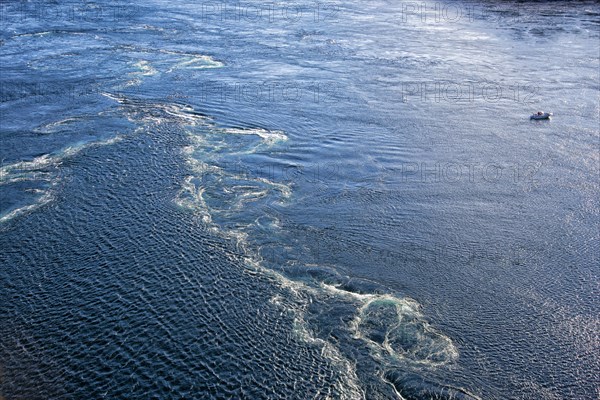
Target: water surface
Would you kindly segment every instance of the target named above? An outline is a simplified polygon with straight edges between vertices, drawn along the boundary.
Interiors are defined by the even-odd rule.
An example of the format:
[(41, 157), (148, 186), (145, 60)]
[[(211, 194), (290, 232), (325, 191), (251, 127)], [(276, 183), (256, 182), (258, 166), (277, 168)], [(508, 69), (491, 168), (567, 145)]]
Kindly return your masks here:
[[(383, 398), (586, 399), (598, 394), (599, 159), (598, 155), (600, 10), (595, 2), (455, 3), (356, 2), (275, 4), (152, 1), (132, 4), (99, 1), (95, 3), (11, 2), (1, 3), (1, 99), (0, 254), (0, 393), (6, 398)], [(551, 121), (528, 121), (529, 114), (539, 109), (555, 112)]]

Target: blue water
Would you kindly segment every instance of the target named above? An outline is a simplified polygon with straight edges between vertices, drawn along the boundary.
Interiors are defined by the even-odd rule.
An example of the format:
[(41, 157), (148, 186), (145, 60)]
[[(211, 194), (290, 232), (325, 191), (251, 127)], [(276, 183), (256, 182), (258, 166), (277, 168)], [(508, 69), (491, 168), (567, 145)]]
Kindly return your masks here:
[[(297, 3), (165, 1), (107, 2), (0, 2), (0, 399), (112, 398), (435, 399), (589, 399), (598, 397), (600, 221), (600, 8), (596, 2), (363, 2)], [(550, 121), (529, 121), (529, 115), (538, 109), (555, 113)]]

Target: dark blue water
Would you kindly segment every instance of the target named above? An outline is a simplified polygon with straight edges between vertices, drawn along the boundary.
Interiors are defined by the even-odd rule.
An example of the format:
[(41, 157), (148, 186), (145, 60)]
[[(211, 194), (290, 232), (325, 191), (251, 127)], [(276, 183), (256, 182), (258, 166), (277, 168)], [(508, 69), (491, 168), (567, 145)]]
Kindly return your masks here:
[[(600, 369), (599, 239), (600, 7), (595, 2), (370, 2), (292, 3), (167, 1), (0, 2), (0, 250), (0, 399), (108, 398), (441, 399), (589, 399), (598, 397)], [(529, 114), (540, 109), (555, 113), (550, 121), (529, 121)]]

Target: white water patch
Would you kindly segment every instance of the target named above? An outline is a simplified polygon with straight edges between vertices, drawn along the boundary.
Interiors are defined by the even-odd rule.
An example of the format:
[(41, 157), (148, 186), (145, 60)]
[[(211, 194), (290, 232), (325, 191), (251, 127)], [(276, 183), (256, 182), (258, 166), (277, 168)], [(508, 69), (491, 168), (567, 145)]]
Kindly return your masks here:
[[(218, 215), (221, 219), (225, 217), (229, 219), (235, 215), (240, 224), (244, 224), (240, 219), (241, 215), (245, 211), (245, 205), (249, 203), (256, 203), (264, 199), (271, 198), (273, 202), (282, 203), (291, 196), (291, 188), (286, 184), (273, 181), (263, 177), (254, 177), (227, 171), (215, 165), (209, 164), (191, 155), (186, 161), (189, 167), (196, 175), (186, 178), (175, 200), (178, 205), (195, 210), (201, 210), (209, 215), (206, 219), (213, 221)], [(244, 223), (247, 227), (254, 224), (258, 217), (254, 216)], [(188, 147), (184, 149), (184, 154), (196, 153)], [(207, 198), (218, 199), (212, 201), (213, 206), (208, 206)]]
[[(194, 174), (185, 179), (175, 199), (175, 204), (198, 212), (206, 223), (214, 222), (217, 215), (230, 218), (233, 213), (244, 212), (246, 203), (256, 203), (268, 197), (278, 196), (284, 199), (291, 197), (291, 189), (288, 185), (262, 177), (228, 171), (218, 166), (220, 160), (230, 147), (226, 136), (237, 135), (254, 136), (259, 139), (258, 143), (245, 144), (243, 153), (256, 151), (259, 145), (270, 147), (281, 141), (287, 140), (287, 136), (281, 131), (276, 131), (260, 128), (225, 128), (216, 126), (211, 118), (198, 113), (189, 105), (174, 103), (150, 102), (110, 93), (103, 93), (103, 95), (121, 104), (129, 120), (146, 126), (150, 124), (177, 123), (183, 128), (197, 126), (203, 127), (198, 134), (186, 129), (191, 144), (183, 148), (182, 152), (190, 169)], [(209, 202), (209, 198), (220, 199), (219, 204), (215, 206), (215, 201)], [(251, 224), (255, 217), (246, 223)]]
[(205, 224), (211, 224), (212, 220), (210, 208), (206, 204), (202, 196), (205, 189), (196, 186), (193, 182), (194, 176), (190, 175), (185, 178), (181, 188), (175, 199), (175, 203), (181, 207), (193, 210), (200, 214), (202, 219)]
[(283, 133), (285, 132), (276, 130), (274, 131), (258, 128), (251, 129), (227, 128), (222, 131), (223, 133), (228, 134), (250, 135), (254, 135), (258, 136), (264, 140), (268, 144), (272, 145), (279, 141), (285, 141), (289, 138)]
[[(152, 68), (150, 71), (169, 73), (179, 70), (196, 70), (221, 68), (225, 66), (224, 62), (219, 61), (208, 55), (204, 54), (181, 51), (165, 49), (142, 47), (134, 45), (123, 45), (118, 48), (128, 53), (132, 58), (143, 57), (142, 63), (138, 67), (144, 69), (148, 66)], [(149, 64), (150, 62), (145, 58), (149, 58), (153, 61), (151, 66)]]
[[(241, 175), (210, 164), (212, 153), (205, 147), (211, 144), (206, 138), (189, 132), (192, 145), (184, 147), (182, 151), (186, 157), (189, 168), (196, 174), (186, 177), (175, 199), (175, 203), (196, 213), (201, 219), (216, 234), (234, 242), (239, 251), (243, 256), (243, 261), (249, 274), (260, 274), (271, 278), (289, 295), (285, 297), (278, 295), (271, 299), (272, 304), (276, 305), (282, 309), (282, 313), (291, 313), (294, 321), (292, 328), (295, 338), (308, 344), (320, 348), (321, 356), (334, 365), (340, 374), (340, 379), (325, 387), (320, 395), (324, 398), (333, 398), (333, 393), (341, 393), (343, 399), (353, 399), (366, 398), (360, 386), (355, 365), (343, 356), (333, 344), (316, 336), (310, 329), (304, 318), (311, 296), (319, 296), (318, 290), (299, 282), (293, 281), (273, 270), (265, 267), (260, 254), (250, 245), (249, 234), (257, 228), (257, 218), (252, 218), (246, 221), (240, 219), (246, 204), (260, 202), (273, 195), (283, 201), (291, 195), (291, 189), (283, 183), (274, 182), (265, 178)], [(232, 134), (255, 135), (270, 143), (286, 138), (282, 131), (271, 134), (268, 130), (218, 129), (205, 134), (223, 133)], [(223, 201), (218, 208), (211, 207), (205, 199), (211, 196), (219, 195)], [(235, 228), (229, 227), (230, 220), (236, 220)]]
[(75, 155), (84, 149), (92, 146), (113, 144), (119, 141), (123, 138), (120, 134), (116, 136), (106, 140), (91, 142), (82, 142), (67, 147), (53, 154), (46, 154), (36, 157), (30, 161), (21, 161), (0, 167), (0, 185), (14, 182), (14, 179), (36, 179), (39, 177), (38, 173), (43, 172), (42, 176), (46, 176), (46, 173), (40, 170), (47, 167), (59, 166), (62, 161), (67, 158)]
[(456, 361), (459, 355), (458, 350), (449, 338), (432, 327), (424, 317), (417, 302), (408, 298), (399, 298), (389, 295), (378, 295), (367, 299), (359, 309), (356, 317), (351, 324), (355, 337), (368, 343), (374, 357), (391, 366), (414, 364), (435, 367), (448, 364)]
[(53, 197), (53, 193), (50, 191), (41, 191), (42, 195), (37, 199), (35, 203), (31, 204), (12, 210), (4, 215), (0, 216), (0, 224), (8, 221), (18, 216), (34, 210), (52, 201)]
[[(224, 154), (231, 154), (225, 135), (252, 135), (260, 138), (259, 144), (263, 144), (270, 147), (279, 141), (287, 140), (287, 136), (281, 131), (272, 131), (260, 128), (247, 129), (237, 128), (218, 128), (213, 125), (210, 120), (204, 119), (207, 128), (199, 134), (187, 131), (191, 144), (182, 150), (189, 168), (197, 175), (193, 178), (187, 179), (176, 199), (177, 204), (186, 205), (190, 208), (203, 210), (211, 215), (209, 219), (213, 221), (216, 213), (230, 217), (235, 213), (244, 212), (246, 203), (255, 203), (268, 198), (272, 201), (282, 203), (291, 196), (291, 189), (289, 185), (259, 176), (253, 176), (242, 171), (229, 171), (218, 166)], [(246, 144), (243, 151), (234, 154), (254, 153), (257, 148), (257, 144)], [(205, 195), (219, 200), (218, 205), (209, 206)], [(253, 225), (258, 217), (253, 217), (245, 222), (246, 225)], [(198, 202), (198, 204), (190, 204), (189, 200)], [(218, 136), (215, 141), (214, 135)]]
[(363, 302), (367, 302), (377, 297), (377, 294), (367, 294), (352, 292), (345, 290), (339, 288), (338, 286), (322, 282), (323, 283), (320, 284), (323, 290), (327, 291), (336, 296), (346, 297), (353, 298), (359, 301)]
[[(321, 356), (331, 362), (346, 379), (345, 385), (340, 382), (336, 382), (337, 391), (341, 393), (341, 398), (346, 399), (366, 399), (365, 391), (361, 388), (359, 379), (356, 372), (356, 365), (342, 355), (339, 349), (330, 342), (317, 337), (309, 328), (303, 317), (306, 313), (305, 309), (296, 311), (294, 321), (294, 326), (293, 331), (298, 338), (305, 342), (321, 348)], [(332, 393), (329, 392), (320, 394), (332, 399)]]
[[(208, 129), (203, 129), (204, 135), (187, 131), (191, 144), (181, 149), (189, 169), (193, 174), (185, 178), (180, 190), (174, 200), (177, 205), (192, 210), (199, 215), (204, 223), (208, 224), (221, 235), (234, 240), (238, 247), (246, 247), (248, 232), (257, 226), (257, 217), (250, 214), (244, 219), (245, 213), (253, 209), (255, 204), (269, 200), (280, 202), (290, 197), (291, 189), (288, 185), (261, 177), (252, 176), (238, 171), (229, 171), (218, 166), (219, 159), (228, 148), (227, 141), (215, 141), (208, 138), (216, 134), (221, 136), (233, 134), (256, 135), (261, 141), (272, 145), (277, 140), (283, 140), (287, 138), (283, 132), (274, 132), (264, 129), (238, 129), (216, 128), (208, 118), (203, 121)], [(230, 221), (235, 221), (240, 229), (225, 229), (223, 225)]]
[(118, 90), (123, 90), (135, 87), (141, 86), (146, 78), (158, 75), (162, 73), (171, 73), (175, 71), (210, 69), (221, 68), (225, 64), (207, 55), (189, 53), (159, 49), (143, 48), (128, 45), (119, 47), (128, 52), (132, 60), (128, 62), (128, 69), (134, 69), (125, 75), (126, 79), (113, 87)]
[[(258, 274), (269, 277), (289, 295), (284, 297), (280, 295), (272, 297), (271, 303), (280, 307), (284, 313), (291, 313), (294, 321), (292, 330), (296, 339), (320, 348), (321, 355), (334, 365), (344, 378), (344, 386), (335, 388), (348, 399), (365, 398), (353, 361), (342, 354), (342, 350), (329, 340), (318, 337), (307, 322), (308, 308), (313, 301), (324, 302), (341, 300), (355, 310), (354, 319), (343, 329), (349, 336), (362, 341), (374, 360), (385, 367), (406, 366), (434, 368), (454, 362), (458, 357), (458, 351), (450, 339), (436, 330), (425, 320), (418, 303), (410, 299), (398, 298), (388, 294), (357, 293), (343, 289), (337, 285), (314, 281), (293, 280), (268, 266), (269, 262), (263, 258), (260, 245), (256, 245), (257, 235), (276, 236), (281, 228), (280, 222), (273, 216), (264, 212), (263, 206), (267, 207), (275, 203), (286, 204), (292, 197), (291, 186), (261, 177), (256, 177), (220, 166), (224, 156), (243, 153), (233, 149), (229, 151), (227, 135), (255, 135), (266, 145), (271, 146), (288, 139), (283, 132), (262, 129), (218, 128), (211, 125), (200, 133), (188, 132), (191, 144), (181, 149), (189, 168), (194, 174), (186, 177), (174, 203), (193, 211), (214, 233), (235, 243), (249, 274)], [(245, 143), (248, 148), (255, 152), (256, 145)], [(329, 393), (321, 393), (327, 399)], [(381, 339), (376, 335), (381, 331)]]
[(124, 89), (136, 86), (140, 86), (142, 84), (145, 77), (152, 76), (159, 74), (159, 71), (147, 60), (140, 60), (136, 62), (131, 62), (128, 64), (136, 69), (136, 70), (128, 73), (127, 75), (129, 79), (123, 83), (116, 86), (116, 88), (120, 89)]
[(54, 133), (60, 130), (62, 127), (70, 125), (74, 123), (77, 123), (90, 117), (88, 116), (78, 116), (76, 117), (70, 117), (60, 120), (48, 123), (40, 126), (35, 129), (34, 128), (34, 132), (44, 134)]
[[(318, 337), (307, 322), (308, 308), (312, 302), (342, 301), (355, 311), (351, 322), (341, 329), (351, 337), (362, 341), (374, 360), (385, 368), (395, 367), (434, 368), (452, 363), (458, 358), (458, 351), (450, 339), (435, 329), (427, 322), (416, 301), (387, 294), (359, 293), (347, 290), (340, 286), (314, 280), (293, 280), (269, 266), (269, 261), (263, 258), (261, 240), (279, 235), (281, 227), (277, 217), (264, 211), (275, 203), (285, 205), (292, 197), (291, 186), (262, 177), (254, 176), (243, 168), (228, 168), (226, 162), (232, 154), (244, 160), (244, 154), (252, 155), (260, 149), (255, 140), (241, 141), (228, 137), (232, 135), (256, 136), (260, 145), (267, 146), (266, 150), (288, 139), (284, 132), (257, 128), (217, 128), (211, 119), (206, 119), (204, 128), (188, 132), (190, 145), (181, 149), (192, 175), (186, 177), (175, 199), (175, 203), (194, 212), (214, 233), (234, 242), (249, 273), (269, 277), (288, 294), (285, 298), (278, 294), (270, 302), (282, 308), (282, 312), (291, 313), (294, 321), (292, 328), (296, 339), (320, 348), (321, 355), (332, 363), (344, 378), (344, 387), (336, 388), (349, 399), (366, 398), (353, 362), (342, 354), (342, 349), (327, 339)], [(285, 250), (285, 243), (277, 245)]]
[(58, 184), (60, 180), (60, 175), (58, 170), (61, 164), (64, 160), (74, 156), (83, 150), (93, 146), (99, 146), (110, 145), (122, 140), (123, 135), (117, 135), (108, 139), (99, 141), (77, 143), (52, 154), (46, 154), (37, 157), (30, 161), (22, 161), (6, 165), (0, 167), (0, 186), (8, 185), (26, 181), (37, 182), (47, 182), (48, 186), (46, 186), (42, 189), (37, 188), (27, 190), (38, 195), (34, 203), (29, 204), (7, 212), (0, 216), (0, 223), (6, 222), (18, 216), (34, 210), (48, 203), (54, 199), (54, 189)]
[(183, 104), (174, 103), (152, 102), (132, 98), (117, 94), (107, 92), (103, 92), (102, 95), (123, 105), (126, 117), (130, 122), (149, 124), (177, 123), (185, 126), (206, 125), (210, 122), (208, 118), (194, 111), (193, 107)]
[(220, 68), (225, 65), (221, 62), (216, 60), (209, 56), (205, 55), (197, 55), (185, 54), (182, 60), (181, 60), (167, 70), (166, 72), (169, 73), (173, 72), (174, 70), (183, 69), (193, 70), (206, 69)]
[(15, 37), (41, 37), (51, 35), (56, 33), (53, 31), (42, 31), (44, 32), (28, 33), (27, 33), (15, 35)]
[[(232, 154), (231, 146), (240, 144), (227, 138), (235, 135), (254, 136), (267, 148), (288, 139), (284, 132), (257, 128), (218, 128), (210, 117), (200, 116), (189, 106), (173, 103), (154, 103), (132, 99), (107, 93), (105, 95), (123, 105), (130, 119), (145, 126), (149, 123), (160, 124), (165, 121), (178, 124), (189, 136), (189, 145), (182, 148), (182, 152), (191, 173), (183, 181), (174, 201), (178, 206), (190, 210), (215, 234), (232, 241), (239, 251), (227, 257), (237, 258), (241, 256), (247, 272), (268, 277), (289, 295), (272, 298), (272, 303), (282, 307), (282, 312), (292, 312), (294, 322), (292, 330), (297, 339), (320, 348), (321, 355), (336, 366), (343, 379), (335, 383), (339, 392), (349, 399), (365, 398), (355, 366), (334, 343), (315, 335), (306, 319), (309, 306), (313, 300), (324, 302), (340, 299), (357, 311), (354, 318), (343, 330), (366, 343), (372, 357), (386, 367), (411, 364), (434, 367), (450, 363), (459, 356), (450, 339), (438, 332), (426, 322), (415, 301), (387, 295), (351, 292), (335, 286), (309, 280), (305, 281), (292, 280), (276, 270), (267, 267), (268, 263), (261, 255), (260, 245), (256, 245), (256, 235), (276, 235), (281, 228), (276, 218), (270, 223), (264, 224), (264, 207), (288, 203), (293, 193), (290, 186), (273, 180), (240, 172), (223, 166), (223, 160)], [(251, 140), (241, 143), (250, 152), (257, 151), (256, 142)], [(184, 129), (199, 124), (201, 129)]]
[(61, 157), (44, 154), (44, 155), (37, 157), (30, 161), (22, 161), (0, 167), (0, 185), (18, 182), (26, 180), (44, 180), (48, 177), (48, 173), (40, 170), (49, 166), (57, 164)]
[(177, 119), (183, 119), (187, 125), (195, 125), (201, 123), (205, 121), (204, 117), (198, 114), (193, 114), (193, 107), (187, 105), (183, 106), (178, 104), (159, 104), (155, 106), (163, 111), (167, 114)]
[[(258, 153), (262, 150), (266, 150), (280, 143), (289, 140), (283, 131), (275, 130), (271, 130), (260, 128), (229, 128), (211, 127), (211, 134), (207, 139), (206, 149), (211, 153), (216, 153), (217, 151), (224, 150), (231, 156), (235, 155), (241, 157)], [(253, 136), (261, 139), (250, 143), (246, 143), (234, 145), (226, 136)]]
[(145, 60), (141, 60), (132, 65), (139, 69), (139, 72), (135, 72), (132, 74), (140, 74), (143, 76), (149, 76), (156, 75), (158, 72), (151, 64), (149, 61)]
[(452, 363), (458, 359), (459, 354), (451, 339), (434, 329), (426, 320), (417, 301), (409, 298), (400, 298), (387, 294), (369, 294), (352, 292), (342, 289), (337, 285), (321, 283), (323, 289), (337, 296), (353, 299), (359, 303), (357, 315), (350, 325), (355, 338), (365, 341), (372, 350), (373, 356), (391, 365), (413, 363), (431, 366), (438, 366)]

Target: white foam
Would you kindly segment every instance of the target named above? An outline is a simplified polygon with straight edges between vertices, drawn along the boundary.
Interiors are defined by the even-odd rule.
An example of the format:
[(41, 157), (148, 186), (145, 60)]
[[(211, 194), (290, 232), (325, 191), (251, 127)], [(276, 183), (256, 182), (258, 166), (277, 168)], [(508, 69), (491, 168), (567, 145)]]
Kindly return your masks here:
[[(455, 362), (459, 355), (458, 351), (451, 339), (435, 329), (428, 323), (421, 312), (419, 303), (409, 298), (398, 298), (391, 295), (376, 295), (366, 300), (360, 308), (356, 317), (351, 323), (351, 328), (354, 333), (355, 338), (365, 341), (372, 350), (372, 355), (385, 364), (399, 365), (414, 364), (431, 367), (435, 367)], [(361, 329), (364, 323), (369, 322), (369, 307), (386, 307), (394, 316), (394, 320), (386, 324), (385, 339), (381, 344), (368, 337), (368, 333)], [(394, 343), (395, 340), (399, 340), (411, 329), (408, 334), (418, 342), (415, 348), (402, 348), (401, 344)], [(384, 322), (381, 315), (376, 315), (377, 322)], [(396, 332), (398, 336), (394, 336)]]
[(337, 390), (340, 394), (342, 399), (366, 399), (366, 394), (360, 385), (356, 370), (356, 365), (342, 355), (340, 351), (330, 342), (317, 337), (311, 332), (302, 316), (306, 314), (306, 310), (297, 310), (294, 320), (293, 331), (299, 339), (314, 346), (320, 347), (322, 357), (332, 362), (342, 374), (345, 379), (345, 382), (336, 381)]
[[(321, 355), (335, 365), (346, 379), (345, 387), (337, 389), (349, 399), (365, 398), (356, 373), (356, 366), (346, 359), (335, 345), (327, 340), (317, 337), (311, 330), (305, 319), (308, 305), (314, 298), (326, 301), (333, 296), (357, 307), (355, 317), (349, 326), (352, 334), (366, 343), (374, 359), (379, 360), (385, 366), (403, 364), (412, 362), (431, 367), (451, 362), (459, 355), (450, 339), (433, 329), (425, 320), (416, 301), (387, 295), (356, 293), (344, 289), (340, 286), (324, 283), (314, 285), (309, 282), (295, 281), (269, 267), (261, 257), (261, 246), (252, 247), (250, 236), (262, 232), (273, 234), (280, 227), (276, 217), (270, 226), (260, 222), (263, 216), (256, 217), (256, 213), (250, 213), (253, 219), (238, 222), (234, 213), (243, 211), (246, 202), (259, 202), (266, 198), (273, 204), (273, 194), (282, 204), (293, 195), (291, 186), (261, 177), (256, 177), (229, 171), (216, 165), (222, 157), (241, 154), (227, 151), (227, 141), (214, 141), (212, 134), (243, 135), (256, 135), (265, 143), (272, 145), (279, 141), (287, 140), (287, 136), (281, 131), (270, 131), (265, 129), (217, 128), (212, 125), (206, 134), (196, 134), (189, 132), (191, 144), (182, 149), (190, 169), (196, 176), (186, 178), (176, 202), (198, 212), (212, 231), (234, 242), (241, 253), (243, 262), (249, 274), (258, 274), (272, 278), (289, 296), (276, 295), (270, 302), (293, 314), (295, 338), (321, 348)], [(380, 344), (368, 338), (363, 329), (363, 319), (369, 318), (369, 308), (380, 303), (388, 303), (396, 313), (393, 321), (380, 321), (384, 324), (390, 324), (387, 328), (388, 339)], [(409, 319), (426, 336), (417, 338), (418, 355), (396, 349), (392, 337), (399, 325)], [(223, 206), (218, 209), (210, 208), (204, 199), (203, 194), (214, 194), (214, 197), (225, 198)], [(229, 182), (236, 182), (226, 187), (219, 187)], [(232, 220), (236, 222), (235, 228), (230, 228)], [(423, 351), (433, 354), (421, 357)], [(415, 335), (421, 333), (415, 329)]]
[(40, 192), (44, 194), (37, 199), (35, 203), (24, 206), (20, 208), (15, 209), (8, 213), (0, 217), (0, 223), (4, 223), (18, 216), (34, 210), (52, 201), (53, 197), (53, 193), (49, 190)]
[(288, 139), (283, 131), (272, 131), (260, 128), (248, 129), (228, 128), (223, 130), (224, 133), (230, 134), (251, 135), (255, 135), (260, 137), (269, 143), (274, 143), (278, 141), (285, 141)]
[(134, 74), (139, 74), (143, 76), (152, 76), (158, 74), (158, 70), (155, 69), (149, 61), (145, 60), (141, 60), (132, 65), (139, 69), (139, 72), (132, 72), (131, 74), (136, 75)]
[(184, 53), (186, 58), (182, 59), (165, 72), (169, 73), (179, 69), (192, 69), (190, 70), (205, 69), (220, 68), (224, 66), (222, 62), (215, 60), (211, 57), (206, 55), (193, 55)]
[(192, 106), (175, 103), (166, 103), (143, 101), (141, 100), (107, 92), (103, 92), (102, 95), (123, 105), (125, 109), (130, 113), (126, 116), (129, 120), (138, 124), (148, 124), (153, 123), (159, 125), (163, 123), (178, 123), (185, 126), (205, 125), (209, 123), (209, 118), (194, 112)]
[(190, 175), (185, 178), (181, 188), (175, 199), (176, 204), (182, 207), (193, 210), (200, 213), (204, 223), (211, 224), (212, 220), (210, 209), (204, 200), (203, 195), (204, 189), (196, 187), (196, 185), (192, 182), (195, 177)]
[(34, 132), (43, 133), (52, 133), (56, 131), (59, 127), (80, 121), (83, 117), (70, 117), (65, 119), (53, 122), (40, 126), (34, 130), (36, 131)]
[(323, 289), (335, 295), (345, 297), (351, 298), (366, 302), (369, 300), (378, 297), (374, 294), (364, 294), (352, 292), (338, 288), (340, 287), (338, 286), (321, 282), (320, 285)]
[(0, 186), (25, 181), (45, 181), (50, 182), (51, 187), (45, 190), (37, 189), (37, 193), (42, 195), (33, 203), (14, 210), (1, 217), (0, 218), (0, 223), (5, 222), (15, 217), (36, 209), (45, 204), (49, 203), (54, 197), (52, 191), (52, 187), (58, 183), (58, 174), (46, 171), (40, 171), (41, 169), (58, 168), (63, 160), (73, 156), (85, 149), (94, 146), (108, 145), (113, 144), (119, 141), (123, 138), (120, 134), (116, 136), (105, 140), (90, 142), (82, 142), (65, 148), (53, 154), (46, 154), (37, 157), (30, 161), (22, 161), (0, 167)]

